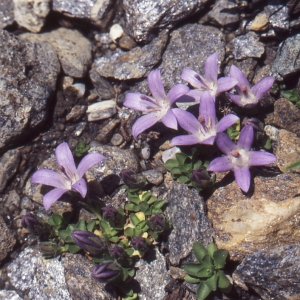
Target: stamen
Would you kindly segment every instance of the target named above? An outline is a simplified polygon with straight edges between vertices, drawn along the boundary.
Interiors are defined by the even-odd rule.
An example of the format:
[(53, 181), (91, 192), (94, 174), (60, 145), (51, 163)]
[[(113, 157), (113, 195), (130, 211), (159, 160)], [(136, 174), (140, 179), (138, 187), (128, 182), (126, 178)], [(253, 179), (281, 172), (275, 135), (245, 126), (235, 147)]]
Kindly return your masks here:
[(233, 150), (229, 153), (236, 158), (240, 157), (240, 153), (236, 150)]

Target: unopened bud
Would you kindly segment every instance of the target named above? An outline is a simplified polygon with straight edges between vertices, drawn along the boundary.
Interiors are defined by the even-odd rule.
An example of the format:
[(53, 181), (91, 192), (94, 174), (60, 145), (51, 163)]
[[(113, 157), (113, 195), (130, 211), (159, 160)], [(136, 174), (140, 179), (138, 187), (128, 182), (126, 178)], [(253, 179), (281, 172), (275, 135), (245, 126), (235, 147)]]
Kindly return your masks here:
[(260, 121), (258, 119), (254, 118), (249, 118), (245, 117), (242, 122), (242, 125), (245, 126), (250, 125), (252, 126), (254, 130), (261, 132), (263, 132), (263, 130), (260, 126)]
[(107, 205), (107, 206), (102, 208), (103, 214), (103, 218), (109, 221), (114, 221), (112, 222), (116, 221), (118, 213), (117, 209), (111, 205)]
[(126, 185), (130, 188), (140, 188), (144, 187), (146, 183), (146, 179), (143, 175), (137, 174), (135, 174), (135, 172), (131, 170), (125, 169), (123, 169), (119, 174), (125, 185)]
[(122, 258), (124, 255), (124, 249), (121, 247), (115, 244), (115, 245), (110, 248), (109, 251), (112, 258), (117, 259)]
[(136, 250), (142, 251), (146, 251), (148, 248), (148, 246), (145, 238), (137, 236), (134, 236), (131, 241), (131, 243), (132, 247)]
[(165, 219), (163, 215), (161, 214), (156, 214), (152, 216), (150, 220), (150, 226), (152, 230), (159, 231), (163, 231), (165, 227)]
[(190, 180), (200, 188), (204, 189), (205, 188), (212, 184), (212, 182), (210, 176), (204, 171), (201, 168), (193, 171), (190, 177)]
[(32, 214), (30, 213), (28, 213), (24, 215), (23, 214), (21, 223), (24, 228), (25, 228), (31, 233), (38, 236), (45, 232), (44, 227), (40, 220)]
[(104, 262), (95, 266), (92, 271), (92, 277), (96, 279), (101, 282), (108, 282), (117, 279), (121, 271), (119, 266), (115, 263), (111, 261), (107, 262)]

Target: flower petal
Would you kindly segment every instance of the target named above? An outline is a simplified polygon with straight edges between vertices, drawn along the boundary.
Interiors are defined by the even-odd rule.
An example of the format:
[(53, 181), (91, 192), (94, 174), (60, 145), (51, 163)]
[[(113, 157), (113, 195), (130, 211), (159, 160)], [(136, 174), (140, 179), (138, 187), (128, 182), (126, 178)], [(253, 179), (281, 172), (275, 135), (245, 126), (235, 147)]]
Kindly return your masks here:
[(216, 135), (212, 135), (214, 136), (211, 136), (208, 138), (201, 141), (201, 144), (212, 145), (213, 145), (216, 137)]
[(210, 81), (211, 82), (217, 83), (218, 71), (218, 63), (217, 58), (218, 60), (218, 55), (216, 52), (208, 57), (207, 58), (205, 62), (204, 71), (206, 80)]
[(216, 142), (217, 144), (219, 149), (224, 153), (228, 155), (229, 155), (231, 151), (236, 149), (237, 147), (235, 143), (224, 133), (218, 133), (216, 138)]
[(71, 151), (67, 143), (65, 142), (64, 142), (57, 147), (55, 151), (57, 163), (65, 174), (71, 179), (77, 178), (78, 180), (77, 172), (73, 156)]
[(80, 161), (80, 162), (77, 168), (77, 171), (80, 178), (82, 178), (86, 171), (94, 165), (102, 161), (102, 160), (106, 158), (102, 155), (98, 153), (91, 153), (87, 155)]
[(258, 166), (270, 164), (276, 161), (276, 156), (270, 153), (261, 151), (250, 151), (249, 154), (249, 163), (248, 161), (249, 166)]
[(204, 116), (205, 120), (205, 125), (209, 125), (210, 127), (214, 127), (216, 122), (216, 115), (215, 102), (214, 97), (208, 92), (210, 91), (204, 91), (202, 95), (200, 101), (199, 112), (199, 116)]
[(207, 171), (218, 172), (224, 172), (232, 170), (234, 167), (232, 163), (231, 162), (230, 158), (227, 156), (222, 156), (224, 157), (219, 157), (215, 159), (212, 161), (211, 162), (207, 168)]
[(177, 130), (178, 129), (177, 120), (172, 110), (170, 108), (164, 116), (163, 116), (161, 120), (166, 127)]
[(200, 141), (196, 136), (192, 135), (180, 135), (182, 136), (178, 136), (172, 139), (171, 143), (173, 146), (180, 145), (192, 145), (200, 143)]
[(166, 99), (166, 96), (164, 88), (161, 77), (161, 73), (159, 69), (158, 69), (150, 72), (148, 76), (148, 85), (150, 90), (152, 94), (155, 99), (159, 104), (162, 100)]
[(247, 89), (251, 90), (249, 89), (251, 88), (249, 82), (243, 73), (240, 69), (233, 65), (232, 65), (230, 69), (230, 77), (234, 78), (239, 81), (238, 82), (237, 86), (238, 85), (241, 89), (244, 85)]
[(202, 126), (199, 121), (195, 118), (195, 116), (188, 112), (184, 110), (177, 108), (172, 109), (172, 110), (180, 126), (184, 129), (190, 133), (195, 134), (197, 134), (200, 129)]
[(195, 89), (194, 90), (190, 90), (186, 95), (191, 97), (195, 99), (193, 100), (198, 103), (200, 103), (200, 100), (202, 93), (205, 91), (203, 90), (204, 91)]
[(222, 132), (239, 120), (239, 119), (236, 115), (230, 114), (229, 114), (225, 116), (216, 124), (216, 131), (219, 132), (217, 133)]
[(155, 100), (150, 97), (147, 96), (140, 93), (127, 93), (123, 105), (127, 107), (138, 111), (147, 112), (149, 109), (158, 107), (158, 105), (155, 101)]
[(238, 148), (241, 148), (247, 151), (249, 151), (252, 145), (254, 137), (254, 131), (252, 126), (251, 125), (247, 125), (241, 130), (239, 139), (237, 143)]
[(244, 192), (248, 192), (250, 185), (250, 181), (251, 177), (248, 165), (244, 165), (243, 167), (235, 167), (234, 170), (235, 179), (238, 185)]
[(272, 86), (274, 82), (275, 79), (272, 77), (265, 77), (252, 87), (251, 91), (255, 96), (256, 100), (258, 100), (262, 98), (269, 90)]
[(231, 90), (234, 86), (238, 84), (238, 82), (235, 78), (227, 77), (221, 77), (223, 78), (219, 78), (217, 82), (218, 87), (216, 93), (217, 94), (227, 91)]
[(229, 93), (226, 93), (226, 94), (232, 101), (233, 102), (239, 106), (243, 107), (244, 105), (241, 100), (241, 96)]
[(205, 90), (206, 88), (206, 87), (199, 79), (201, 76), (199, 74), (192, 70), (188, 68), (184, 68), (181, 74), (181, 79), (186, 81), (192, 85), (194, 87), (201, 90), (201, 89)]
[(190, 90), (186, 85), (182, 84), (178, 84), (174, 86), (173, 86), (168, 93), (167, 96), (170, 102), (170, 104), (173, 104), (176, 100), (182, 96), (187, 94), (189, 91)]
[(132, 128), (132, 134), (135, 139), (137, 139), (137, 136), (142, 132), (149, 128), (160, 120), (160, 118), (155, 115), (157, 114), (153, 113), (152, 113), (142, 116), (138, 119), (136, 121), (133, 125)]
[(83, 198), (85, 198), (87, 191), (87, 186), (86, 181), (82, 178), (80, 179), (72, 185), (72, 189), (75, 190), (80, 193)]
[(44, 195), (43, 200), (43, 204), (46, 210), (48, 210), (54, 202), (56, 202), (62, 195), (68, 191), (69, 190), (65, 189), (56, 188), (52, 190)]
[(70, 182), (60, 174), (54, 171), (46, 169), (42, 169), (35, 172), (32, 177), (31, 180), (32, 183), (37, 183), (46, 185), (56, 187), (56, 188), (67, 189), (70, 184)]

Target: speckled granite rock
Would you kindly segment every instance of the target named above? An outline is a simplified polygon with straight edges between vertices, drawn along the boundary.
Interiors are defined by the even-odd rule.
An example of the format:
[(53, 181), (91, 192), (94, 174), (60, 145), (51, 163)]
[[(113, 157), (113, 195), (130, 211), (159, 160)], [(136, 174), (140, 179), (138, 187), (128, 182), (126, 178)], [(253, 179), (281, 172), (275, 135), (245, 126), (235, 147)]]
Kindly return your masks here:
[(3, 290), (1, 291), (0, 292), (0, 300), (23, 300), (23, 298), (22, 298), (18, 295), (16, 291), (8, 290)]
[(52, 48), (46, 44), (34, 44), (23, 41), (5, 31), (0, 31), (0, 72), (1, 76), (0, 83), (0, 110), (1, 114), (0, 123), (0, 149), (2, 150), (17, 143), (20, 144), (21, 140), (26, 138), (30, 134), (40, 125), (44, 122), (47, 116), (47, 105), (56, 87), (56, 81), (60, 66), (56, 55)]
[(9, 25), (11, 25), (14, 21), (13, 2), (14, 1), (8, 0), (2, 0), (0, 3), (0, 29), (2, 29)]
[(251, 288), (261, 296), (265, 300), (276, 300), (299, 299), (300, 295), (300, 283), (299, 279), (300, 259), (300, 246), (299, 244), (291, 246), (279, 247), (271, 249), (254, 252), (253, 255), (246, 256), (233, 274), (233, 278), (236, 284), (245, 289)]
[(0, 215), (0, 233), (1, 231), (0, 240), (0, 262), (2, 262), (6, 257), (13, 249), (14, 246), (16, 242), (16, 240), (13, 234), (7, 226), (3, 218)]
[(173, 186), (163, 198), (167, 200), (168, 204), (166, 208), (166, 216), (172, 225), (172, 231), (168, 237), (168, 241), (163, 245), (169, 250), (168, 256), (169, 260), (172, 265), (179, 265), (180, 261), (188, 256), (192, 254), (192, 246), (195, 241), (201, 242), (206, 245), (212, 242), (213, 231), (210, 220), (206, 217), (206, 206), (203, 198), (199, 196), (198, 192), (194, 189), (189, 189), (186, 185), (175, 182)]
[(208, 216), (212, 221), (215, 232), (215, 241), (218, 247), (229, 251), (230, 259), (239, 261), (245, 256), (256, 252), (262, 249), (268, 249), (278, 246), (284, 246), (299, 242), (300, 234), (300, 197), (296, 196), (300, 193), (300, 175), (292, 173), (268, 177), (263, 177), (255, 176), (254, 183), (247, 194), (242, 193), (235, 181), (231, 182), (226, 180), (233, 179), (233, 175), (223, 179), (222, 187), (218, 188), (207, 201), (208, 211)]

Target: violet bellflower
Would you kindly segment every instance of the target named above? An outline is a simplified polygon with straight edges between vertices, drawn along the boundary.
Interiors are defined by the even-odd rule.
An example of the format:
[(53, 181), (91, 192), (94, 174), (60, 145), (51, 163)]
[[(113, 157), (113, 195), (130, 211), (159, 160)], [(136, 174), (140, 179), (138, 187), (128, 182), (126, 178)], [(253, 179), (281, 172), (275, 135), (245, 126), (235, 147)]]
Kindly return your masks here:
[(162, 81), (161, 76), (160, 70), (158, 69), (150, 72), (148, 76), (148, 85), (153, 97), (148, 96), (140, 93), (128, 93), (125, 99), (124, 106), (142, 112), (146, 115), (141, 116), (133, 125), (132, 130), (132, 134), (136, 140), (139, 134), (149, 128), (160, 120), (167, 127), (177, 130), (177, 121), (175, 116), (171, 107), (174, 102), (179, 98), (189, 92), (189, 88), (185, 85), (181, 84), (174, 85), (170, 90), (167, 95), (166, 95)]
[(258, 102), (269, 90), (272, 86), (274, 82), (274, 77), (266, 77), (261, 80), (251, 88), (249, 82), (243, 73), (240, 69), (233, 65), (232, 65), (230, 69), (230, 77), (237, 79), (238, 83), (235, 87), (237, 94), (227, 93), (227, 94), (232, 101), (239, 106), (244, 107), (250, 107), (255, 106)]
[(174, 109), (174, 113), (181, 127), (191, 134), (178, 136), (172, 139), (172, 145), (184, 145), (203, 144), (207, 144), (212, 145), (218, 132), (222, 132), (240, 119), (233, 114), (229, 114), (225, 116), (217, 123), (216, 116), (216, 112), (214, 100), (213, 96), (208, 92), (210, 91), (206, 91), (202, 94), (201, 98), (199, 110), (199, 118), (197, 119), (190, 113), (186, 111), (179, 109)]
[(76, 169), (75, 163), (70, 149), (67, 143), (64, 142), (57, 147), (55, 151), (56, 157), (57, 162), (61, 171), (61, 173), (56, 172), (52, 170), (44, 169), (36, 171), (33, 175), (31, 181), (33, 183), (38, 183), (54, 187), (56, 188), (44, 195), (43, 200), (43, 204), (46, 210), (48, 210), (54, 202), (55, 202), (65, 193), (72, 190), (77, 191), (84, 198), (87, 192), (87, 188), (86, 181), (82, 178), (87, 170), (94, 165), (102, 161), (105, 157), (98, 153), (91, 153), (85, 156), (81, 161)]
[(213, 160), (207, 168), (207, 171), (220, 172), (225, 172), (233, 169), (234, 173), (235, 179), (238, 185), (244, 192), (248, 192), (250, 185), (250, 180), (251, 178), (249, 168), (251, 166), (257, 166), (266, 165), (274, 162), (277, 158), (272, 154), (267, 152), (259, 151), (250, 151), (251, 146), (253, 142), (254, 136), (254, 131), (252, 125), (247, 125), (241, 130), (239, 139), (236, 145), (225, 133), (220, 133), (217, 135), (216, 142), (219, 148), (227, 156), (220, 157)]
[(204, 69), (204, 73), (205, 73), (204, 77), (200, 75), (194, 71), (188, 68), (184, 68), (181, 75), (181, 78), (191, 84), (195, 89), (187, 93), (187, 95), (193, 97), (196, 102), (200, 102), (200, 97), (204, 91), (208, 91), (214, 98), (220, 93), (231, 89), (239, 82), (235, 78), (227, 77), (222, 77), (218, 79), (218, 54), (214, 53), (207, 58), (205, 62)]

